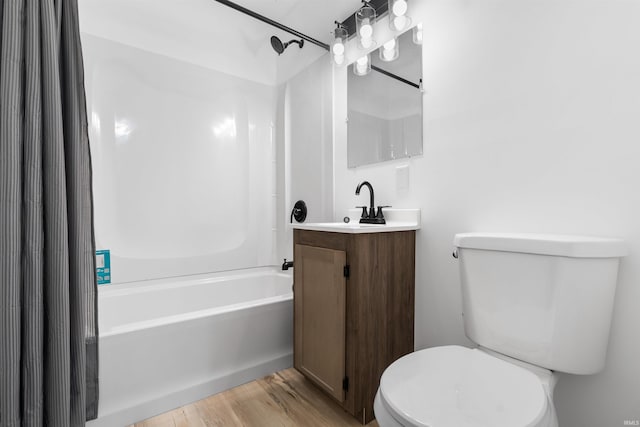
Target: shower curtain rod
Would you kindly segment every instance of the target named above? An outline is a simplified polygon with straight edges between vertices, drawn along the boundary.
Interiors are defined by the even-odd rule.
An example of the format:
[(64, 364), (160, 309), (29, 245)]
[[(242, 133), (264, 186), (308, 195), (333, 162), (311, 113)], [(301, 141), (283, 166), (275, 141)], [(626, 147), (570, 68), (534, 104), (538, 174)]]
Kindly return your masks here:
[[(303, 39), (324, 49), (330, 52), (330, 46), (327, 44), (317, 40), (271, 19), (257, 13), (238, 4), (228, 0), (214, 0), (220, 3), (231, 8), (284, 31)], [(421, 85), (419, 85), (378, 67), (374, 65), (371, 65), (372, 70), (379, 72), (387, 76), (419, 89)]]
[(408, 80), (390, 72), (380, 68), (372, 64), (371, 69), (397, 80), (401, 82), (414, 87), (418, 89), (420, 89), (420, 85)]
[(330, 50), (329, 45), (321, 42), (304, 34), (264, 16), (252, 11), (229, 0), (214, 0), (220, 3), (252, 17), (273, 26), (316, 45), (328, 51)]

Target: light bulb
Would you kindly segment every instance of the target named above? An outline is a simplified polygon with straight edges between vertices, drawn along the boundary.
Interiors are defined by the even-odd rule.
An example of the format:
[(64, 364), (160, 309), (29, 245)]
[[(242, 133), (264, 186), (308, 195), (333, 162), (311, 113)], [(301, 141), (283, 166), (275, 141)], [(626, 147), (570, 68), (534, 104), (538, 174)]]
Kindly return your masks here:
[(334, 55), (334, 61), (336, 65), (341, 65), (344, 63), (345, 57), (344, 55)]
[(366, 39), (371, 38), (373, 34), (373, 29), (371, 25), (370, 26), (369, 21), (368, 19), (364, 19), (359, 33), (361, 37), (361, 38)]
[(398, 50), (397, 40), (394, 38), (383, 44), (383, 47), (380, 51), (380, 59), (386, 62), (392, 61), (397, 58), (399, 53)]
[(414, 27), (413, 32), (413, 42), (416, 44), (421, 45), (423, 41), (423, 27), (422, 23), (419, 23)]
[(368, 54), (356, 59), (356, 60), (354, 64), (353, 70), (356, 75), (362, 76), (368, 74), (371, 68), (370, 65), (370, 59)]
[(374, 31), (373, 27), (376, 17), (376, 13), (374, 8), (367, 4), (357, 12), (355, 16), (359, 45), (360, 48), (367, 49), (376, 44), (373, 40)]
[(333, 46), (333, 53), (336, 55), (343, 55), (345, 51), (345, 47), (343, 43), (341, 42), (336, 42)]
[(382, 53), (384, 60), (389, 61), (393, 60), (395, 55), (395, 51), (392, 49), (384, 49), (382, 52)]
[(396, 0), (393, 4), (392, 10), (393, 14), (397, 16), (401, 16), (404, 15), (407, 11), (407, 2), (404, 0)]
[(395, 38), (394, 38), (383, 44), (383, 48), (386, 50), (393, 50), (395, 47), (396, 46), (396, 42)]
[(393, 24), (396, 30), (400, 30), (404, 29), (407, 24), (408, 20), (409, 19), (405, 16), (396, 16), (393, 20)]

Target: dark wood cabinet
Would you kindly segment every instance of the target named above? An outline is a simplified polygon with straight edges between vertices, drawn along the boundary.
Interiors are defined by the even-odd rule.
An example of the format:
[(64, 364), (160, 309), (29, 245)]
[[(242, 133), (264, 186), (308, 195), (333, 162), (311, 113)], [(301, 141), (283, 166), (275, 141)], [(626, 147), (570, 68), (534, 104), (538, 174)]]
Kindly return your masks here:
[(295, 229), (294, 235), (294, 367), (342, 405), (345, 410), (365, 424), (374, 419), (373, 402), (383, 370), (399, 357), (414, 351), (415, 231), (364, 233), (340, 233)]
[(295, 341), (297, 345), (294, 354), (294, 363), (297, 369), (340, 402), (344, 401), (345, 393), (342, 385), (345, 372), (345, 357), (346, 279), (342, 273), (347, 260), (345, 251), (298, 244), (295, 248), (294, 259), (300, 260), (295, 271), (297, 275), (295, 280), (296, 286), (294, 303), (296, 316)]

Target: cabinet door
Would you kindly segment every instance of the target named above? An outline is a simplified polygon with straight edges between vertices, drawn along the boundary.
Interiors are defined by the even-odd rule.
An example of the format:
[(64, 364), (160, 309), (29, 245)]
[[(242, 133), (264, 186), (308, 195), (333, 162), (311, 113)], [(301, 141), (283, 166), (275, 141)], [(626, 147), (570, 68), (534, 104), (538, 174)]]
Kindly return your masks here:
[(346, 263), (346, 253), (343, 251), (296, 244), (294, 257), (295, 261), (294, 274), (294, 326), (295, 332), (294, 355), (294, 364), (296, 368), (339, 401), (344, 401), (344, 393), (342, 384), (345, 373), (345, 337), (346, 327), (345, 320), (346, 280), (344, 276), (344, 267)]

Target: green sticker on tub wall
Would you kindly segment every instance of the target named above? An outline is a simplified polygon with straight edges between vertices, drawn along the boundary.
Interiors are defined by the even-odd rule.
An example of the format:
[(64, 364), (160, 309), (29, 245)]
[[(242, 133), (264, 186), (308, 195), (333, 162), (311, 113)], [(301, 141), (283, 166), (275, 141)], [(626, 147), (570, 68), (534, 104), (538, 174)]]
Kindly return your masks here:
[(96, 250), (96, 266), (97, 284), (100, 285), (107, 284), (111, 283), (111, 277), (110, 254), (110, 250)]

